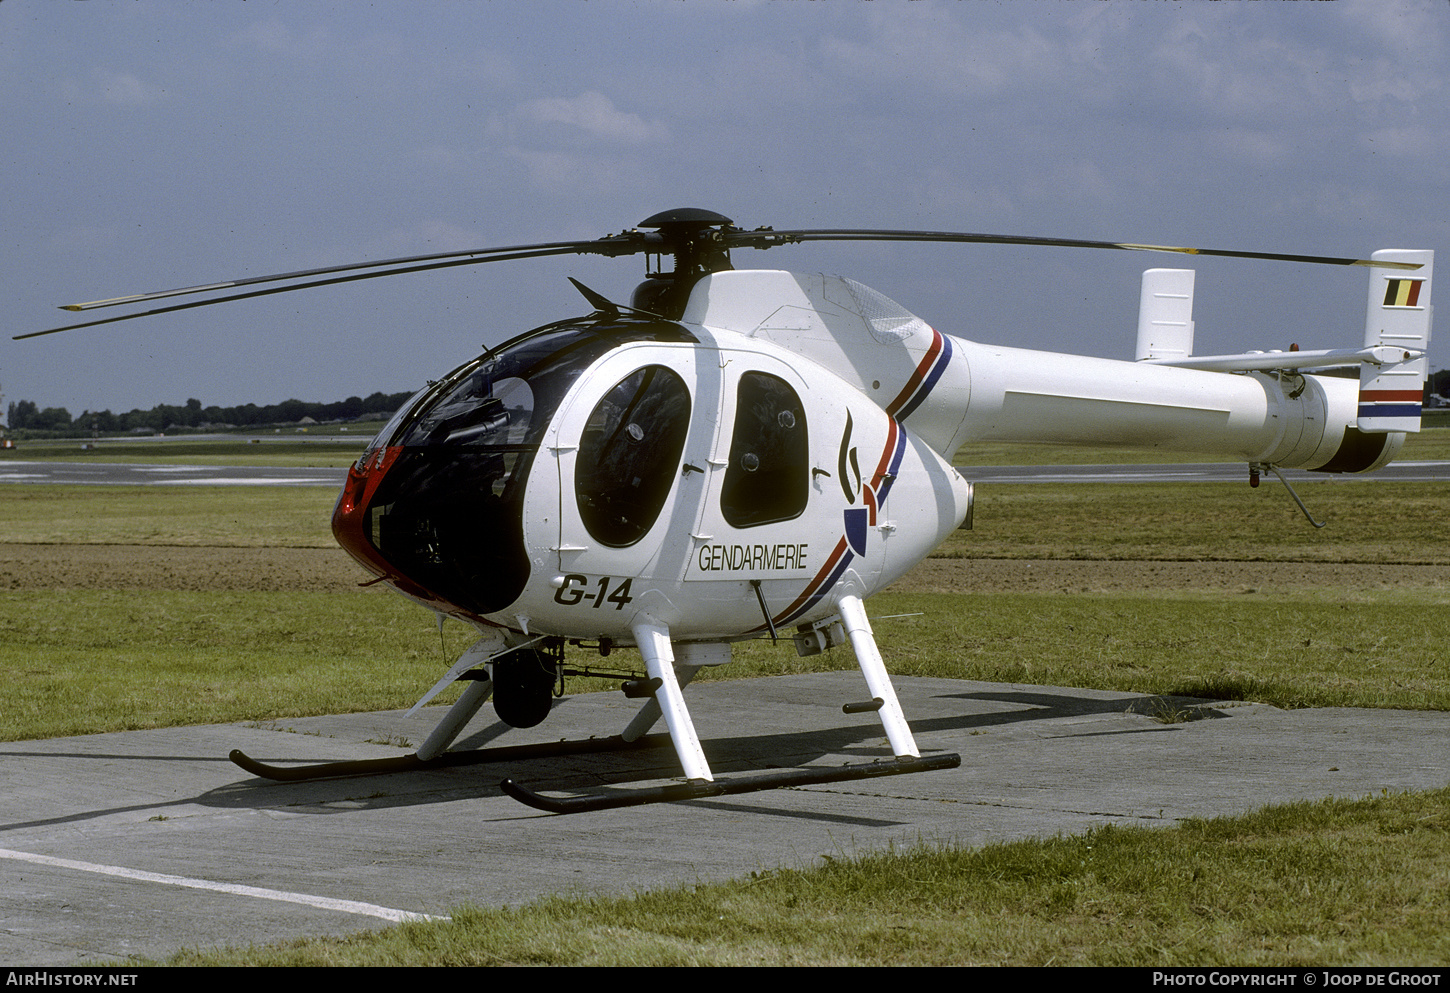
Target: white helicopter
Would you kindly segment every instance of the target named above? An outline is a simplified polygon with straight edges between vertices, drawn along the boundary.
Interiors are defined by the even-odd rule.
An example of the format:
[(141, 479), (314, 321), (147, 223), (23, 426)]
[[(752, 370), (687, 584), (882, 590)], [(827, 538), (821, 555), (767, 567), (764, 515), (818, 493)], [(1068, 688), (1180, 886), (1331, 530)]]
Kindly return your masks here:
[[(504, 792), (543, 811), (568, 812), (949, 768), (959, 755), (921, 755), (889, 679), (863, 603), (925, 558), (953, 530), (970, 524), (973, 488), (948, 459), (973, 440), (1093, 443), (1217, 453), (1246, 460), (1255, 484), (1261, 471), (1372, 472), (1388, 463), (1418, 426), (1431, 326), (1432, 251), (1386, 250), (1365, 260), (947, 232), (741, 229), (717, 212), (688, 207), (656, 214), (634, 229), (593, 241), (524, 245), (314, 269), (70, 305), (78, 311), (272, 282), (279, 284), (21, 336), (27, 337), (301, 288), (429, 269), (567, 254), (658, 257), (626, 307), (575, 282), (594, 312), (529, 331), (472, 359), (419, 392), (397, 412), (351, 469), (331, 522), (336, 539), (376, 579), (423, 606), (471, 625), (481, 636), (413, 709), (458, 679), (470, 684), (422, 747), (404, 759), (275, 768), (233, 751), (232, 760), (257, 775), (298, 780), (507, 757), (521, 750), (446, 751), (490, 695), (500, 720), (516, 728), (539, 724), (565, 674), (565, 646), (606, 656), (616, 647), (638, 646), (647, 673), (622, 687), (644, 704), (619, 736), (547, 747), (548, 754), (626, 747), (664, 720), (685, 781), (658, 788), (551, 797), (505, 779)], [(1143, 274), (1136, 361), (1118, 361), (978, 344), (940, 332), (876, 290), (840, 276), (733, 268), (730, 250), (840, 240), (964, 242), (1171, 252), (1369, 267), (1366, 333), (1362, 348), (1193, 356), (1192, 270), (1152, 269)], [(681, 691), (702, 667), (729, 663), (733, 642), (784, 633), (803, 656), (849, 642), (871, 699), (845, 708), (877, 712), (895, 759), (827, 768), (810, 767), (714, 778)], [(1358, 381), (1305, 372), (1350, 364), (1362, 369)]]

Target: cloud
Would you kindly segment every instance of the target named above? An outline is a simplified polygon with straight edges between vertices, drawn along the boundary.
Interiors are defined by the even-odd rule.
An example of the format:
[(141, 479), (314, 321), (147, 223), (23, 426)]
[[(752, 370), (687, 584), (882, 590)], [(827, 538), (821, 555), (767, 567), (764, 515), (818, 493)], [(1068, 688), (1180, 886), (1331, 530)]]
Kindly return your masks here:
[(1371, 2), (1357, 1), (1340, 5), (1336, 11), (1345, 26), (1345, 34), (1360, 43), (1356, 48), (1377, 47), (1387, 53), (1396, 53), (1402, 60), (1417, 63), (1428, 63), (1444, 57), (1447, 40), (1447, 27), (1443, 12), (1445, 6), (1409, 0), (1378, 0)]
[(123, 106), (143, 106), (153, 104), (165, 99), (167, 95), (165, 88), (144, 82), (132, 74), (99, 69), (96, 73), (101, 99), (104, 103)]
[(619, 143), (635, 145), (668, 139), (668, 131), (661, 123), (646, 121), (638, 115), (620, 110), (607, 96), (591, 89), (574, 98), (545, 98), (526, 102), (517, 109), (518, 116), (525, 121), (540, 124), (561, 124), (597, 138)]
[(608, 157), (510, 147), (503, 152), (507, 157), (522, 166), (532, 187), (558, 195), (617, 193), (633, 188), (640, 173), (640, 163)]
[(824, 56), (842, 72), (851, 77), (876, 78), (889, 88), (922, 87), (958, 102), (1004, 93), (1014, 95), (1045, 80), (1057, 80), (1073, 61), (1065, 45), (1074, 36), (1066, 24), (1054, 39), (1030, 25), (1014, 24), (1009, 28), (986, 27), (950, 8), (912, 7), (877, 13), (867, 19), (867, 37), (855, 40), (837, 35), (827, 36), (820, 45)]

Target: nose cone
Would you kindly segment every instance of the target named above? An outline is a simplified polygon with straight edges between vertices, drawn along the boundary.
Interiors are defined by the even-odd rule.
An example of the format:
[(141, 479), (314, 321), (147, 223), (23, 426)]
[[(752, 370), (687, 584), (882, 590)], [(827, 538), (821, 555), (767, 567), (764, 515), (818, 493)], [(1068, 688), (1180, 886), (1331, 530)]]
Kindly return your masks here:
[[(439, 447), (410, 448), (397, 446), (375, 450), (353, 467), (333, 513), (333, 536), (359, 564), (403, 593), (437, 608), (479, 617), (508, 607), (521, 593), (529, 576), (529, 562), (523, 546), (520, 510), (524, 485), (521, 452), (505, 455)], [(507, 500), (495, 491), (502, 479), (514, 483)]]
[(363, 566), (380, 578), (397, 577), (396, 570), (387, 563), (373, 543), (367, 509), (388, 469), (402, 451), (401, 446), (382, 449), (374, 449), (350, 468), (347, 480), (335, 506), (332, 521), (333, 534), (339, 545)]

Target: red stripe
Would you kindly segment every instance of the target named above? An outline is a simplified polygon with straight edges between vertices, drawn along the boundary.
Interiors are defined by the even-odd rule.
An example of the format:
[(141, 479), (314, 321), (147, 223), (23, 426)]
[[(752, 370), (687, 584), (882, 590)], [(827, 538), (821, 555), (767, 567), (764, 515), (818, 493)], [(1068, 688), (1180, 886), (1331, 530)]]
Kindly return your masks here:
[[(878, 508), (876, 493), (890, 466), (891, 459), (896, 448), (900, 426), (894, 418), (888, 418), (888, 434), (879, 463), (870, 483), (863, 487), (863, 500), (869, 511), (868, 522), (874, 526)], [(820, 585), (829, 576), (849, 547), (846, 537), (842, 536), (831, 554), (816, 575), (791, 604), (772, 619), (788, 617), (817, 592)]]
[(1359, 402), (1417, 402), (1423, 399), (1423, 390), (1361, 390), (1359, 394)]
[(889, 422), (889, 428), (887, 440), (877, 467), (871, 479), (871, 486), (878, 489), (881, 482), (886, 474), (889, 467), (891, 458), (896, 446), (898, 428), (898, 424), (893, 417)]
[(778, 613), (773, 620), (789, 616), (814, 594), (816, 588), (831, 572), (848, 546), (847, 539), (843, 536), (823, 566), (818, 573), (792, 603), (784, 610)]
[(943, 346), (943, 339), (941, 333), (933, 329), (933, 343), (903, 389), (886, 409), (887, 413), (893, 415), (909, 400), (927, 374)]

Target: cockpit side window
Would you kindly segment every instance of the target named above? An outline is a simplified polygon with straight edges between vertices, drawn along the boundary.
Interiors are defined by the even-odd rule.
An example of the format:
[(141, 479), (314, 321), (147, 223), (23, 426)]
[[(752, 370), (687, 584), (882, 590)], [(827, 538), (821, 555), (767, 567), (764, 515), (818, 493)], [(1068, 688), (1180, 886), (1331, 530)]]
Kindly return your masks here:
[(640, 540), (656, 522), (678, 474), (689, 424), (691, 404), (689, 390), (680, 376), (666, 366), (649, 365), (635, 371), (611, 388), (594, 408), (585, 427), (578, 454), (575, 485), (581, 519), (589, 533), (603, 545), (623, 548)]
[(721, 510), (726, 522), (739, 529), (794, 519), (805, 510), (809, 486), (809, 454), (805, 413), (797, 392), (781, 378), (762, 372), (746, 372), (740, 379), (730, 456), (721, 494)]

